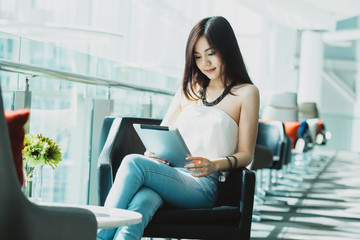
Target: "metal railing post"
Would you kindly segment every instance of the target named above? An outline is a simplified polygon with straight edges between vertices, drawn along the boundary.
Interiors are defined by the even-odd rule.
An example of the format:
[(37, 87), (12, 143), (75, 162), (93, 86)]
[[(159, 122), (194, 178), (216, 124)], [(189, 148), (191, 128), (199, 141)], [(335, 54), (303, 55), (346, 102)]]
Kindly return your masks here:
[(29, 89), (29, 79), (30, 78), (26, 77), (25, 82), (25, 90), (18, 90), (14, 92), (14, 110), (25, 109), (23, 108), (30, 109), (31, 109), (31, 92)]
[(97, 191), (98, 193), (97, 184), (97, 162), (99, 154), (99, 149), (98, 149), (101, 131), (102, 124), (105, 116), (109, 116), (113, 114), (114, 106), (114, 100), (110, 99), (110, 92), (108, 90), (107, 99), (94, 99), (93, 104), (91, 124), (91, 132), (90, 143), (91, 145), (89, 161), (90, 161), (89, 178), (89, 183), (88, 190), (89, 188), (88, 200), (88, 204), (96, 205), (98, 204), (98, 200)]
[[(32, 110), (31, 109), (31, 99), (32, 93), (29, 89), (29, 79), (27, 76), (25, 79), (25, 90), (16, 90), (14, 93), (14, 95), (13, 110), (26, 109)], [(26, 133), (29, 133), (30, 129), (30, 120), (28, 120), (24, 127)]]

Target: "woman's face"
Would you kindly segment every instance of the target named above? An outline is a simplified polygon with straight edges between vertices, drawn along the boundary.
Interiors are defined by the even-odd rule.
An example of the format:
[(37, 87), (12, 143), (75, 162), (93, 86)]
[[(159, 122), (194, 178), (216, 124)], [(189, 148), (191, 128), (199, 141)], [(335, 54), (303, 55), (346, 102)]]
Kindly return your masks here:
[(203, 74), (207, 76), (210, 80), (221, 80), (222, 75), (221, 71), (221, 67), (222, 63), (219, 53), (217, 53), (215, 49), (211, 48), (207, 40), (204, 36), (201, 36), (195, 45), (194, 51), (193, 55), (194, 55), (195, 62), (197, 66)]

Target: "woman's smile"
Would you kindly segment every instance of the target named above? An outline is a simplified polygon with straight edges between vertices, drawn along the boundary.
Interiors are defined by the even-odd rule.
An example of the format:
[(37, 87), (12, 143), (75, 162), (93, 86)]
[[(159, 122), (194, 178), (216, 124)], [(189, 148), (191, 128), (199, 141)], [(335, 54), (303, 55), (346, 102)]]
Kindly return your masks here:
[(205, 69), (205, 72), (209, 73), (209, 74), (214, 72), (216, 69), (217, 68), (213, 68), (209, 69)]

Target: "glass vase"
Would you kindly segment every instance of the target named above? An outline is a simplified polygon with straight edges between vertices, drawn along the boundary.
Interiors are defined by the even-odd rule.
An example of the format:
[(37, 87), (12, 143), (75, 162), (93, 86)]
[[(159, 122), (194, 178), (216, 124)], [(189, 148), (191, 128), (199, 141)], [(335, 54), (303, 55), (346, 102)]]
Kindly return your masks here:
[(39, 166), (34, 167), (33, 175), (32, 180), (32, 192), (31, 197), (36, 201), (41, 201), (42, 197), (41, 195), (42, 193), (42, 184), (43, 178), (42, 174), (43, 170), (43, 165)]
[(32, 193), (33, 179), (34, 167), (25, 166), (25, 171), (24, 188), (24, 194), (27, 198), (31, 198), (32, 197)]

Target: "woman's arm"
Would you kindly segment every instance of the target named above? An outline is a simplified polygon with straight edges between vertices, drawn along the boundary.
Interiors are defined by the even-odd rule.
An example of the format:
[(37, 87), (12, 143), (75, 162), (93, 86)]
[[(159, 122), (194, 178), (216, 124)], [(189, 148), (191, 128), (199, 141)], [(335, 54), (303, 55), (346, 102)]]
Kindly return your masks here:
[[(258, 126), (259, 112), (259, 90), (253, 85), (249, 85), (245, 90), (242, 94), (243, 94), (243, 101), (240, 113), (239, 124), (239, 133), (238, 148), (238, 152), (234, 155), (238, 160), (237, 167), (245, 167), (249, 165), (252, 161), (256, 142)], [(234, 159), (232, 159), (233, 167), (235, 163)]]
[(165, 115), (162, 122), (161, 121), (161, 125), (166, 126), (173, 126), (176, 120), (182, 109), (181, 106), (182, 91), (181, 88), (179, 88), (176, 93)]
[[(253, 85), (249, 85), (242, 88), (240, 94), (237, 94), (241, 102), (240, 106), (241, 106), (239, 118), (238, 151), (232, 155), (236, 157), (237, 161), (232, 157), (229, 157), (229, 161), (225, 156), (221, 158), (208, 160), (209, 159), (198, 157), (189, 157), (188, 160), (193, 160), (193, 162), (187, 165), (186, 168), (191, 171), (201, 172), (193, 175), (199, 177), (205, 176), (213, 172), (220, 170), (225, 171), (237, 167), (245, 167), (249, 165), (253, 158), (257, 135), (259, 111), (259, 90)], [(234, 106), (239, 106), (238, 104), (234, 104)]]

